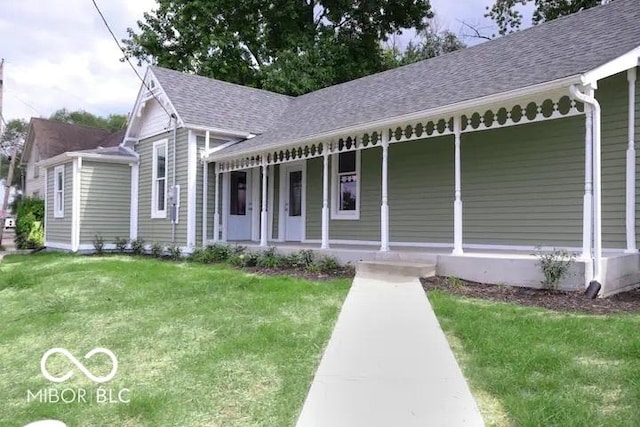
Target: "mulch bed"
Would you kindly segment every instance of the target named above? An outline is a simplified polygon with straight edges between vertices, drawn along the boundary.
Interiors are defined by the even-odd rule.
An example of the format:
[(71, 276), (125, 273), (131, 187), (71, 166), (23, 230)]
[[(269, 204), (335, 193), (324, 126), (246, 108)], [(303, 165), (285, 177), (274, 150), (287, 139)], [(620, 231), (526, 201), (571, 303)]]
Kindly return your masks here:
[(540, 307), (558, 311), (565, 311), (604, 315), (605, 314), (640, 312), (640, 289), (636, 289), (606, 298), (589, 299), (580, 291), (563, 291), (544, 289), (538, 289), (510, 286), (502, 286), (479, 283), (461, 280), (448, 280), (444, 276), (421, 279), (423, 287), (427, 293), (431, 290), (437, 289), (454, 295), (495, 301), (516, 303), (522, 305)]
[(328, 274), (324, 273), (314, 273), (301, 270), (272, 268), (248, 267), (237, 267), (237, 269), (247, 272), (271, 276), (285, 276), (314, 281), (325, 281), (335, 279), (353, 279), (355, 273), (353, 269), (349, 268), (346, 268), (333, 271)]

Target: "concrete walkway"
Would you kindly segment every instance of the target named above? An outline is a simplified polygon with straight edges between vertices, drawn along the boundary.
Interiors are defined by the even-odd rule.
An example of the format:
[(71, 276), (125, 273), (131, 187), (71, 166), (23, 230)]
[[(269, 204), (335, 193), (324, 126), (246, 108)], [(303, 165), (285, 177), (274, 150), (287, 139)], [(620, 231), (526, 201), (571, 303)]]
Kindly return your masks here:
[(346, 299), (298, 420), (297, 427), (338, 427), (479, 426), (484, 425), (475, 401), (463, 376), (418, 279), (398, 276), (361, 275), (359, 272)]

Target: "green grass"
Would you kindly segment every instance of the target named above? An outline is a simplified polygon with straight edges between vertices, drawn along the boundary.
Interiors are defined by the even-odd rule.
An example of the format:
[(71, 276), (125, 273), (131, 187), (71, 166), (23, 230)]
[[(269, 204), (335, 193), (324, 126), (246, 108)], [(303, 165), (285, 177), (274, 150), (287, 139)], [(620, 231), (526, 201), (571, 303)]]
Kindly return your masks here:
[[(0, 426), (19, 426), (43, 418), (59, 419), (71, 426), (98, 425), (138, 426), (283, 426), (294, 424), (350, 283), (340, 280), (318, 283), (282, 277), (262, 277), (220, 266), (174, 263), (122, 256), (87, 257), (45, 253), (40, 255), (6, 257), (0, 264), (0, 304), (2, 315), (0, 335)], [(51, 347), (65, 347), (95, 374), (105, 375), (111, 369), (103, 355), (84, 361), (83, 355), (95, 347), (106, 347), (118, 356), (119, 369), (115, 378), (104, 386), (112, 390), (129, 389), (130, 403), (27, 403), (27, 392), (47, 388), (86, 388), (91, 394), (98, 388), (62, 356), (52, 356), (47, 366), (51, 373), (61, 374), (73, 368), (74, 376), (65, 383), (55, 384), (45, 379), (40, 372), (40, 358)]]
[(456, 297), (439, 291), (429, 292), (429, 298), (477, 399), (487, 425), (510, 426), (640, 426), (640, 314), (601, 316), (560, 313), (542, 309)]

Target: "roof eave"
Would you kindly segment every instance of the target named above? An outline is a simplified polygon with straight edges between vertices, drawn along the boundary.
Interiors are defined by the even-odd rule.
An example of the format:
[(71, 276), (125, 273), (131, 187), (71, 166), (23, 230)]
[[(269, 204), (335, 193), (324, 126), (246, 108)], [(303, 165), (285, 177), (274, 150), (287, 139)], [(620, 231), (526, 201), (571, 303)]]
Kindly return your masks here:
[(262, 152), (266, 150), (306, 143), (313, 143), (345, 135), (383, 127), (392, 126), (401, 122), (418, 120), (428, 117), (442, 116), (472, 109), (485, 105), (497, 103), (508, 100), (520, 98), (540, 93), (561, 89), (574, 84), (581, 84), (583, 80), (583, 75), (578, 74), (547, 82), (483, 97), (477, 98), (427, 110), (423, 110), (407, 114), (342, 128), (307, 137), (300, 138), (281, 144), (275, 144), (263, 147), (239, 151), (226, 155), (222, 152), (217, 156), (213, 152), (210, 160), (218, 161), (241, 157)]
[(636, 67), (640, 65), (640, 45), (627, 53), (616, 58), (594, 69), (583, 74), (581, 82), (584, 85), (590, 85), (596, 89), (598, 81), (605, 78)]
[(110, 155), (94, 153), (70, 152), (66, 152), (54, 157), (42, 161), (37, 163), (37, 166), (42, 167), (48, 167), (67, 162), (76, 158), (81, 158), (89, 160), (93, 160), (102, 162), (111, 163), (133, 164), (138, 163), (138, 158), (134, 156), (127, 157), (127, 156)]

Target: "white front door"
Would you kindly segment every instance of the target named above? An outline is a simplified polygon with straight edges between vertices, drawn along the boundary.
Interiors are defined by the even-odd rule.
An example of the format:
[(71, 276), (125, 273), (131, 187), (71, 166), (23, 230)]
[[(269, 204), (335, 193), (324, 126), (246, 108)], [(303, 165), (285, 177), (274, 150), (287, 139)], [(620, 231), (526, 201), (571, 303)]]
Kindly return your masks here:
[(228, 207), (227, 226), (227, 240), (236, 241), (245, 241), (251, 239), (251, 226), (252, 222), (251, 207), (251, 194), (250, 189), (251, 175), (250, 171), (233, 171), (228, 174), (227, 185), (228, 185), (227, 198), (226, 202)]
[(286, 241), (302, 241), (303, 237), (303, 229), (305, 217), (305, 177), (303, 165), (300, 164), (296, 165), (288, 165), (283, 167), (284, 179), (283, 199), (284, 201), (284, 236)]

